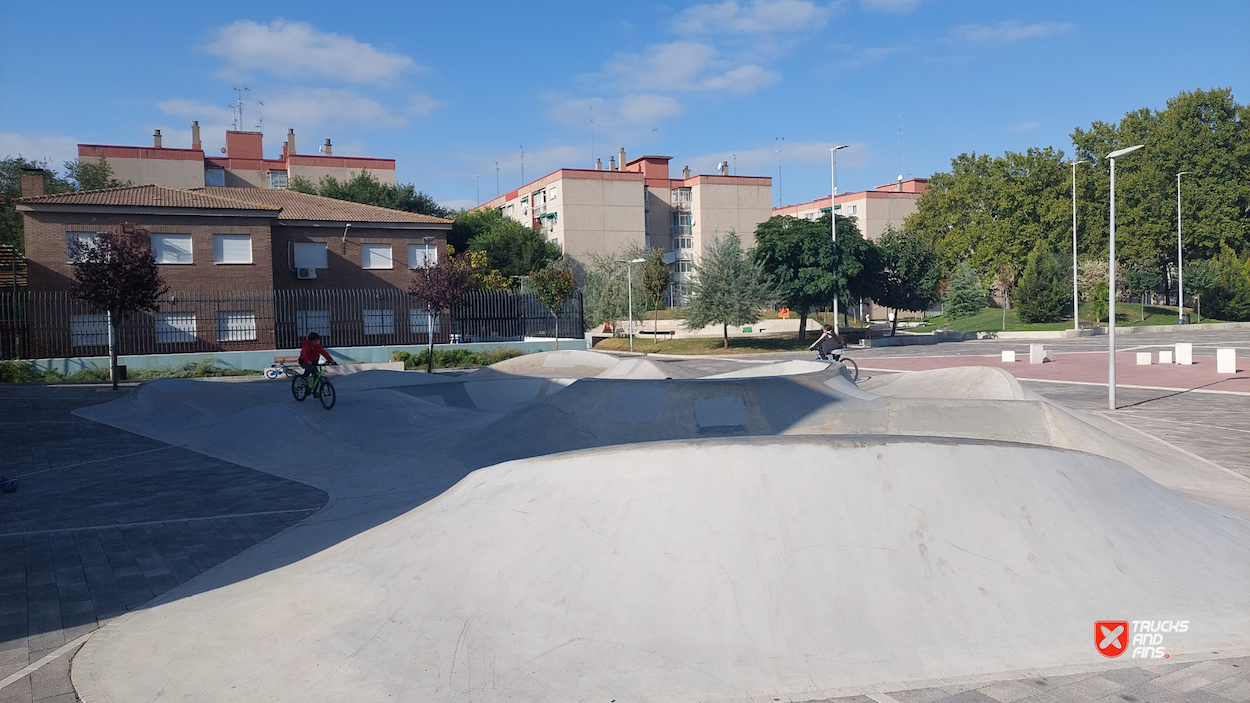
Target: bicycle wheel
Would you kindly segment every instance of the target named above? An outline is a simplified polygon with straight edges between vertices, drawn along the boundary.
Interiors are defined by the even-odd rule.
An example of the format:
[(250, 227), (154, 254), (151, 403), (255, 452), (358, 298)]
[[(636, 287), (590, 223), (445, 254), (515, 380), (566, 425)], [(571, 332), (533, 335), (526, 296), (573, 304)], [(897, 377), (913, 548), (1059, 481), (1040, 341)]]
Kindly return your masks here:
[(327, 380), (322, 378), (318, 392), (318, 396), (324, 408), (328, 410), (332, 409), (336, 401), (336, 396), (334, 386)]
[(849, 373), (853, 382), (857, 382), (859, 378), (859, 370), (856, 363), (853, 359), (842, 357), (841, 362)]
[(299, 376), (295, 376), (292, 380), (292, 392), (296, 401), (301, 401), (305, 400), (309, 393), (309, 389), (305, 377), (301, 375)]

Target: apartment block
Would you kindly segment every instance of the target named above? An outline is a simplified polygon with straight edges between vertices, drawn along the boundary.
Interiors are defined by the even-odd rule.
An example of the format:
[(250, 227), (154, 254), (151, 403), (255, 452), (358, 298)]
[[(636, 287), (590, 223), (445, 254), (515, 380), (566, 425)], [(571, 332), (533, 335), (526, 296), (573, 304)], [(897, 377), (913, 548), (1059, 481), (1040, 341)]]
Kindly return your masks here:
[[(901, 228), (906, 217), (916, 211), (918, 199), (927, 188), (929, 180), (924, 178), (913, 178), (879, 186), (872, 190), (838, 194), (834, 205), (837, 213), (845, 217), (857, 218), (860, 231), (869, 240), (878, 240), (890, 225), (896, 228)], [(771, 213), (775, 216), (784, 215), (814, 220), (830, 210), (830, 197), (824, 197), (808, 202), (774, 208)]]
[(237, 187), (271, 189), (286, 189), (294, 177), (302, 177), (315, 184), (326, 175), (345, 181), (365, 170), (377, 177), (381, 183), (396, 184), (395, 159), (334, 156), (331, 140), (327, 139), (317, 152), (310, 154), (297, 153), (294, 129), (288, 130), (281, 156), (276, 159), (265, 158), (263, 150), (263, 134), (259, 132), (227, 131), (219, 154), (204, 151), (197, 122), (192, 122), (190, 148), (166, 148), (159, 130), (154, 131), (152, 147), (78, 144), (78, 158), (83, 161), (106, 159), (116, 179), (138, 185), (159, 185), (182, 189), (209, 187)]
[(560, 169), (483, 204), (478, 209), (493, 208), (524, 224), (541, 228), (577, 265), (589, 266), (593, 256), (609, 255), (630, 244), (663, 250), (675, 281), (669, 296), (673, 304), (683, 304), (695, 264), (709, 239), (734, 230), (742, 239), (744, 248), (752, 246), (755, 227), (771, 216), (771, 177), (730, 176), (725, 165), (718, 174), (692, 175), (687, 166), (678, 179), (669, 176), (669, 156), (649, 155), (627, 160), (623, 147), (605, 170), (599, 163), (595, 169)]

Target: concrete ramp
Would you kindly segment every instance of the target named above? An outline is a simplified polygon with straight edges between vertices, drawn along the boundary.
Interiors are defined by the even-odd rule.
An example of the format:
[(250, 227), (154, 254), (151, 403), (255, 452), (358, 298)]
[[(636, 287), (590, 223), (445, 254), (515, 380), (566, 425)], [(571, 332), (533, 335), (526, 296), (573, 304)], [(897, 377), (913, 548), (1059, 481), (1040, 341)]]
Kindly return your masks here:
[(529, 354), (502, 361), (487, 367), (490, 371), (505, 374), (551, 377), (569, 377), (574, 378), (598, 375), (618, 364), (619, 358), (604, 353), (584, 350), (564, 350)]
[[(516, 461), (476, 472), (432, 502), (290, 566), (134, 613), (124, 624), (98, 633), (74, 665), (75, 682), (90, 682), (99, 700), (330, 701), (354, 700), (487, 701), (709, 701), (762, 696), (808, 701), (831, 689), (1063, 666), (1102, 666), (1092, 641), (1096, 619), (1186, 619), (1188, 632), (1166, 636), (1169, 653), (1214, 652), (1245, 645), (1250, 625), (1250, 524), (1176, 496), (1124, 465), (1087, 454), (1000, 443), (766, 438), (664, 443)], [(243, 555), (254, 559), (300, 539), (298, 527)], [(211, 581), (228, 581), (237, 559), (213, 570)]]
[(1015, 378), (1004, 369), (985, 366), (959, 367), (908, 373), (892, 373), (876, 374), (860, 383), (860, 387), (877, 395), (894, 397), (919, 398), (1029, 400), (1040, 400), (1041, 397), (1023, 388)]

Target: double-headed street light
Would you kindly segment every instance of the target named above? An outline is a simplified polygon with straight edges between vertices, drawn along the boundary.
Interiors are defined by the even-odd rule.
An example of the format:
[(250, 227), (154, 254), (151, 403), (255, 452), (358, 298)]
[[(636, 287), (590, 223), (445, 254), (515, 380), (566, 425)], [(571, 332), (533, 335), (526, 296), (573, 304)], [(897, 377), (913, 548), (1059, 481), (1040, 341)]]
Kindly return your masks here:
[(1177, 178), (1177, 264), (1178, 286), (1178, 324), (1184, 324), (1183, 305), (1183, 260), (1181, 230), (1181, 176), (1190, 174), (1192, 172), (1180, 172), (1176, 174)]
[(834, 302), (833, 308), (834, 328), (835, 335), (839, 334), (838, 316), (839, 312), (839, 302), (836, 279), (837, 278), (836, 263), (836, 196), (837, 192), (836, 181), (836, 152), (850, 145), (839, 145), (829, 149), (831, 158), (831, 206), (830, 210), (831, 220), (831, 233), (832, 243), (831, 252), (834, 269), (833, 273), (835, 281)]
[(1108, 401), (1110, 410), (1116, 410), (1116, 370), (1115, 347), (1115, 309), (1116, 295), (1115, 272), (1116, 268), (1115, 235), (1115, 160), (1143, 147), (1143, 144), (1111, 152), (1107, 157), (1110, 161), (1110, 217), (1109, 278), (1109, 322), (1108, 327), (1109, 351)]
[(634, 350), (634, 320), (632, 300), (632, 265), (636, 263), (641, 263), (645, 262), (645, 258), (637, 258), (630, 260), (615, 260), (619, 263), (625, 263), (627, 266), (627, 282), (628, 291), (630, 326), (629, 324), (630, 346), (631, 354)]
[(1073, 218), (1072, 237), (1073, 297), (1074, 329), (1080, 331), (1079, 312), (1078, 275), (1077, 250), (1077, 218), (1076, 195), (1076, 165), (1090, 163), (1082, 160), (1071, 162), (1072, 170), (1072, 214)]

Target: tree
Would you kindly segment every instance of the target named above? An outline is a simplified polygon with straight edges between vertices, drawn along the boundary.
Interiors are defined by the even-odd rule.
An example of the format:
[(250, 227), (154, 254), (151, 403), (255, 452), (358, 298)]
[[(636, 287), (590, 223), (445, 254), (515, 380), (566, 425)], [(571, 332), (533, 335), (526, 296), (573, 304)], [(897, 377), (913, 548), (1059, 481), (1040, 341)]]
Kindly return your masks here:
[(114, 178), (112, 169), (104, 157), (100, 157), (97, 162), (83, 161), (79, 159), (64, 162), (67, 177), (77, 191), (99, 190), (132, 185), (130, 181), (120, 181)]
[(159, 309), (158, 300), (167, 290), (149, 245), (134, 235), (106, 232), (96, 235), (94, 241), (75, 240), (71, 247), (73, 281), (70, 294), (97, 309), (107, 312), (110, 326), (109, 350), (110, 354), (110, 376), (114, 390), (117, 389), (117, 333), (123, 317), (140, 310), (155, 311)]
[(576, 293), (578, 287), (575, 279), (570, 271), (557, 265), (552, 265), (543, 269), (530, 273), (529, 277), (533, 281), (541, 302), (551, 311), (555, 320), (555, 347), (558, 351), (559, 331), (559, 315), (563, 309), (564, 303)]
[(961, 262), (956, 268), (947, 286), (945, 293), (945, 314), (954, 319), (979, 314), (985, 305), (985, 291), (982, 285), (978, 274), (968, 262)]
[(756, 246), (751, 253), (752, 259), (773, 282), (779, 302), (800, 313), (799, 340), (805, 339), (808, 311), (815, 306), (831, 304), (836, 294), (843, 301), (874, 297), (876, 280), (880, 269), (876, 247), (861, 236), (855, 219), (838, 216), (838, 246), (833, 250), (829, 215), (813, 221), (785, 216), (776, 216), (760, 224), (755, 231)]
[(432, 373), (434, 354), (434, 317), (456, 304), (465, 294), (474, 289), (475, 285), (472, 263), (469, 256), (465, 254), (455, 255), (450, 253), (432, 266), (413, 269), (409, 293), (420, 308), (426, 310), (429, 351), (427, 366), (427, 373)]
[(1185, 283), (1187, 288), (1199, 295), (1201, 301), (1207, 305), (1207, 316), (1229, 321), (1250, 321), (1250, 254), (1244, 258), (1238, 257), (1231, 247), (1223, 244), (1218, 255), (1198, 266), (1187, 267)]
[(331, 176), (325, 176), (315, 185), (306, 179), (297, 176), (290, 181), (289, 190), (375, 206), (444, 218), (451, 214), (449, 210), (439, 205), (430, 195), (416, 190), (414, 184), (385, 184), (367, 170), (363, 169), (352, 178), (340, 181)]
[(1125, 276), (1127, 290), (1131, 296), (1137, 296), (1141, 305), (1141, 321), (1144, 321), (1146, 294), (1159, 290), (1163, 284), (1163, 276), (1147, 262), (1136, 262), (1129, 266)]
[[(878, 243), (882, 268), (879, 287), (874, 299), (879, 304), (895, 310), (928, 310), (938, 299), (938, 268), (936, 255), (926, 242), (918, 235), (907, 230), (897, 230), (891, 224)], [(897, 328), (897, 313), (891, 325), (891, 337)]]
[(1055, 322), (1062, 319), (1069, 295), (1070, 283), (1066, 268), (1060, 265), (1054, 253), (1044, 241), (1039, 241), (1029, 255), (1021, 278), (1013, 290), (1013, 295), (1020, 319), (1027, 323)]
[(664, 292), (667, 288), (671, 278), (670, 273), (663, 260), (662, 249), (649, 249), (644, 257), (645, 261), (642, 267), (642, 287), (652, 303), (655, 317), (653, 330), (658, 340), (658, 313)]
[(727, 326), (754, 323), (766, 307), (775, 303), (776, 293), (761, 265), (743, 252), (738, 234), (731, 231), (722, 237), (714, 237), (705, 246), (702, 257), (696, 266), (691, 300), (683, 326), (689, 330), (696, 330), (710, 324), (722, 324), (724, 347), (728, 348)]
[(7, 244), (20, 250), (24, 250), (23, 217), (17, 210), (12, 201), (21, 197), (22, 170), (42, 170), (45, 183), (45, 193), (59, 193), (73, 190), (72, 185), (47, 168), (48, 161), (34, 161), (18, 156), (9, 156), (0, 161), (0, 244)]
[(549, 240), (540, 228), (529, 227), (492, 209), (473, 213), (467, 213), (459, 218), (467, 219), (474, 231), (467, 241), (468, 251), (487, 252), (493, 265), (506, 277), (521, 277), (542, 269), (561, 258), (562, 253), (558, 244)]

